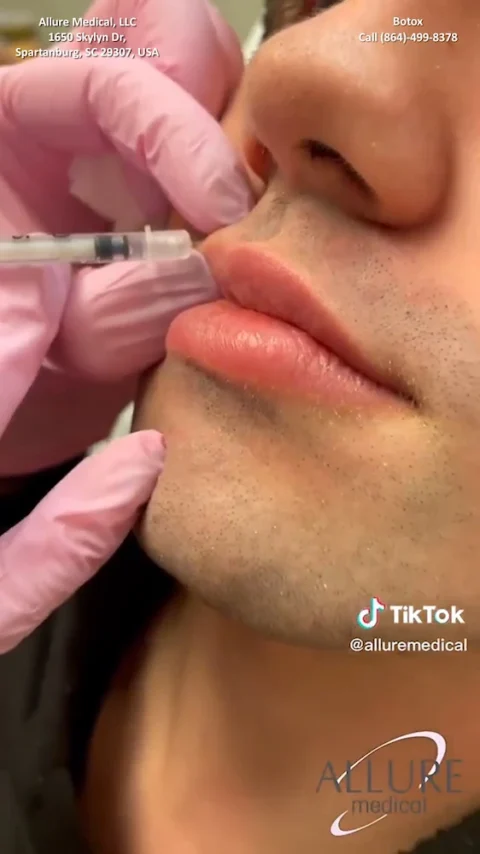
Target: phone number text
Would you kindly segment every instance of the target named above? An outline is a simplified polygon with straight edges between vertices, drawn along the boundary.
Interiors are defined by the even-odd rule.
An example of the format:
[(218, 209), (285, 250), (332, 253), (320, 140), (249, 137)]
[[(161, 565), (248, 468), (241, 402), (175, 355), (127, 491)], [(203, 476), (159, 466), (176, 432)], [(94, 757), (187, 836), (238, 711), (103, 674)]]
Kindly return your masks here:
[(436, 42), (440, 43), (453, 42), (457, 42), (459, 39), (458, 33), (440, 32), (433, 33), (423, 32), (416, 32), (412, 33), (402, 32), (397, 32), (393, 33), (387, 32), (372, 32), (368, 33), (360, 33), (358, 37), (360, 42), (371, 43), (388, 43), (427, 42)]

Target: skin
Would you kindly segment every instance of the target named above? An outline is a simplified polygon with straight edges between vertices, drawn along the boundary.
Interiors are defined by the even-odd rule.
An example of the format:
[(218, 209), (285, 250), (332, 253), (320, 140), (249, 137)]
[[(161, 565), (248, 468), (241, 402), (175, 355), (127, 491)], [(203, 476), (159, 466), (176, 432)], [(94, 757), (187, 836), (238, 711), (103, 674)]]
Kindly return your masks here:
[[(97, 849), (104, 854), (208, 854), (398, 853), (478, 806), (479, 607), (478, 534), (480, 519), (480, 317), (478, 223), (479, 212), (478, 103), (480, 16), (475, 0), (345, 0), (327, 12), (281, 32), (266, 43), (247, 71), (228, 131), (267, 187), (247, 219), (206, 239), (205, 252), (217, 242), (257, 241), (305, 275), (311, 287), (355, 333), (369, 357), (410, 390), (416, 402), (391, 410), (338, 412), (300, 398), (238, 386), (208, 374), (172, 355), (148, 378), (137, 408), (136, 427), (161, 429), (168, 442), (167, 466), (144, 515), (140, 540), (152, 558), (180, 581), (184, 589), (153, 628), (132, 673), (118, 680), (101, 715), (92, 750), (85, 816)], [(459, 774), (452, 791), (429, 792), (427, 814), (392, 815), (369, 829), (339, 840), (330, 835), (330, 823), (359, 796), (315, 787), (327, 761), (340, 770), (389, 738), (426, 729), (443, 733)], [(387, 640), (468, 637), (468, 654), (350, 654), (349, 640), (360, 634), (354, 618), (375, 594), (384, 602), (465, 608), (465, 627), (379, 625), (374, 634)], [(360, 32), (393, 32), (392, 17), (424, 17), (423, 31), (459, 33), (457, 43), (364, 44), (357, 39)], [(372, 763), (385, 791), (388, 758), (404, 780), (410, 760), (434, 759), (432, 744), (409, 741), (385, 749)], [(338, 151), (364, 181), (354, 180), (341, 163), (311, 156), (301, 142), (314, 139)], [(366, 824), (373, 816), (345, 817), (344, 828)], [(125, 774), (112, 773), (112, 758), (121, 756)], [(262, 158), (255, 139), (269, 151), (273, 168)], [(352, 785), (366, 792), (365, 770)], [(102, 794), (102, 822), (95, 810)]]

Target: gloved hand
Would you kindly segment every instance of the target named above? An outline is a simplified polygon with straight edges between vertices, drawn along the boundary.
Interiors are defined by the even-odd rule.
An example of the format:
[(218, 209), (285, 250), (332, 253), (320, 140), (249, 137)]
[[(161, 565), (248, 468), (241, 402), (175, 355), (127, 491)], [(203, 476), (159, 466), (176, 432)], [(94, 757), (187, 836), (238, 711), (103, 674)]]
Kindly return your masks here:
[(163, 469), (164, 449), (162, 436), (154, 431), (142, 431), (118, 439), (100, 453), (86, 459), (70, 472), (40, 503), (28, 517), (0, 537), (0, 654), (10, 650), (29, 634), (96, 572), (118, 548), (133, 525), (141, 508), (148, 500)]
[[(87, 11), (86, 17), (137, 17), (137, 26), (124, 30), (134, 47), (156, 45), (160, 56), (151, 62), (138, 58), (40, 58), (0, 70), (0, 235), (34, 232), (65, 233), (111, 229), (111, 223), (70, 196), (70, 166), (79, 156), (100, 157), (117, 153), (130, 191), (148, 223), (156, 213), (164, 222), (172, 205), (199, 231), (206, 233), (241, 218), (250, 204), (249, 191), (235, 155), (215, 118), (223, 109), (241, 74), (241, 53), (234, 36), (205, 0), (101, 0)], [(200, 256), (179, 264), (119, 263), (106, 267), (32, 274), (31, 268), (0, 267), (1, 290), (0, 321), (8, 326), (1, 338), (0, 363), (6, 419), (0, 422), (0, 475), (23, 474), (70, 459), (107, 434), (118, 412), (131, 399), (139, 373), (162, 358), (166, 328), (179, 310), (214, 297), (215, 289)]]
[[(160, 55), (150, 64), (138, 58), (37, 59), (0, 71), (0, 233), (99, 231), (111, 229), (111, 223), (70, 194), (70, 169), (77, 156), (117, 155), (128, 186), (147, 222), (154, 214), (165, 220), (172, 205), (203, 233), (241, 218), (250, 205), (250, 193), (235, 156), (214, 118), (222, 111), (241, 73), (241, 57), (234, 37), (205, 0), (147, 0), (128, 5), (99, 0), (85, 17), (137, 17), (130, 39), (138, 45), (156, 45)], [(127, 263), (77, 271), (64, 267), (0, 267), (0, 375), (3, 381), (0, 414), (0, 476), (28, 473), (70, 459), (106, 434), (117, 414), (133, 395), (140, 372), (163, 357), (165, 333), (173, 317), (187, 306), (213, 298), (216, 289), (199, 254), (179, 264)], [(139, 506), (147, 500), (162, 466), (161, 437), (138, 433), (84, 462), (38, 506), (34, 514), (0, 539), (0, 651), (12, 647), (82, 583), (111, 555), (135, 520)]]

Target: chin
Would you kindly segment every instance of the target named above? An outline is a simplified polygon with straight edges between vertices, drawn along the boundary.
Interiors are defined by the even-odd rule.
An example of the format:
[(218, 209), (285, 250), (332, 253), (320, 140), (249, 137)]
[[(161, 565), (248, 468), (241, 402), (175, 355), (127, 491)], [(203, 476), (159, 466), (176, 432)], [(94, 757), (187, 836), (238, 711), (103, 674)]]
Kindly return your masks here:
[[(283, 639), (297, 633), (297, 615), (283, 614), (278, 602), (288, 574), (294, 579), (309, 562), (308, 554), (315, 554), (312, 522), (316, 513), (291, 502), (292, 478), (288, 476), (288, 448), (291, 442), (285, 431), (273, 429), (262, 406), (234, 390), (230, 391), (190, 365), (171, 356), (145, 380), (136, 410), (133, 429), (156, 428), (165, 435), (167, 446), (166, 465), (137, 530), (140, 541), (147, 554), (189, 591), (226, 616), (232, 616), (268, 636)], [(293, 526), (303, 547), (301, 562), (296, 548), (287, 548)], [(303, 617), (304, 630), (310, 628)], [(297, 599), (303, 595), (299, 587)]]
[[(180, 360), (170, 357), (146, 378), (135, 412), (134, 429), (156, 428), (164, 434), (167, 446), (166, 465), (141, 521), (138, 532), (142, 546), (152, 559), (188, 588), (195, 590), (208, 601), (217, 604), (224, 599), (224, 590), (238, 578), (249, 576), (262, 561), (273, 567), (275, 549), (267, 550), (264, 543), (270, 542), (273, 547), (278, 537), (277, 515), (268, 481), (273, 485), (278, 475), (274, 457), (281, 459), (285, 452), (282, 442), (272, 440), (272, 434), (262, 435), (248, 418), (243, 405), (233, 394), (231, 398), (211, 378)], [(269, 457), (271, 476), (263, 479), (263, 489), (259, 490), (257, 454)], [(222, 601), (222, 610), (229, 610), (229, 603)]]
[[(392, 446), (392, 426), (348, 424), (296, 406), (290, 415), (286, 405), (271, 408), (244, 389), (231, 387), (176, 357), (171, 356), (145, 380), (136, 410), (134, 429), (158, 428), (165, 436), (167, 445), (166, 465), (139, 526), (139, 538), (147, 554), (187, 589), (227, 616), (232, 616), (265, 635), (282, 641), (344, 649), (355, 628), (355, 616), (372, 592), (384, 601), (437, 601), (439, 584), (449, 602), (459, 592), (450, 572), (451, 560), (438, 538), (439, 509), (447, 507), (440, 483), (436, 482), (436, 496), (425, 490), (431, 482), (433, 463), (422, 473), (418, 464), (426, 437), (408, 433), (408, 423), (398, 438), (403, 447)], [(408, 453), (417, 464), (415, 479), (404, 474)], [(430, 502), (418, 525), (419, 499)], [(435, 589), (427, 589), (431, 566), (435, 565)]]

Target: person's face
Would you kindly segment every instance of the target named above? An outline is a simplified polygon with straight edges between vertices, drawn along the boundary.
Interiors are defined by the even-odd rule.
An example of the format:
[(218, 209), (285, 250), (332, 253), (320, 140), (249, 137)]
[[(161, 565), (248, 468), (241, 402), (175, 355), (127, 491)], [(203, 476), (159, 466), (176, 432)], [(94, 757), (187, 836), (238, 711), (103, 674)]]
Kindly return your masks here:
[[(140, 526), (143, 544), (154, 560), (212, 605), (284, 640), (343, 646), (355, 630), (355, 615), (373, 595), (388, 603), (465, 607), (470, 639), (480, 603), (478, 561), (480, 518), (480, 9), (478, 0), (345, 0), (267, 40), (245, 74), (244, 131), (267, 148), (270, 160), (266, 191), (248, 218), (207, 238), (203, 248), (228, 303), (191, 309), (172, 323), (165, 362), (151, 377), (138, 410), (136, 428), (155, 427), (167, 436), (167, 464)], [(382, 33), (419, 39), (382, 43)], [(394, 24), (394, 17), (423, 19), (421, 25)], [(363, 40), (375, 32), (379, 42)]]

